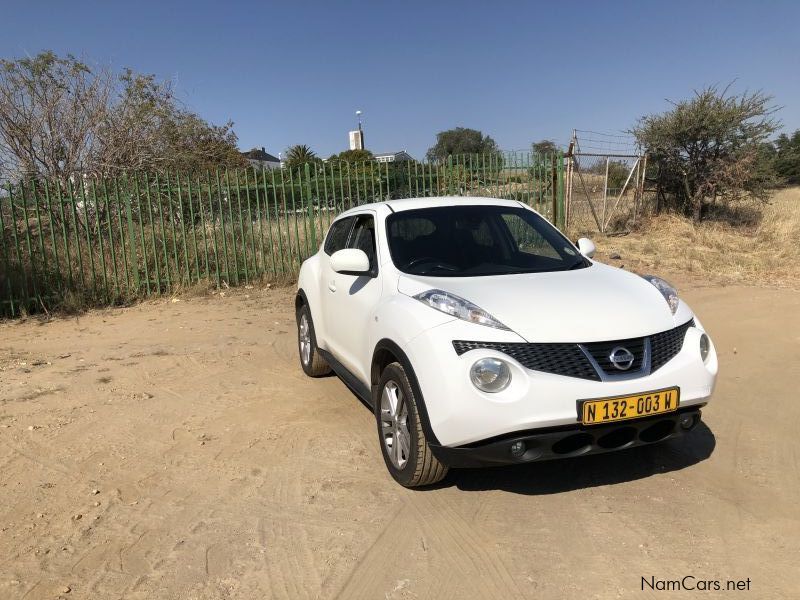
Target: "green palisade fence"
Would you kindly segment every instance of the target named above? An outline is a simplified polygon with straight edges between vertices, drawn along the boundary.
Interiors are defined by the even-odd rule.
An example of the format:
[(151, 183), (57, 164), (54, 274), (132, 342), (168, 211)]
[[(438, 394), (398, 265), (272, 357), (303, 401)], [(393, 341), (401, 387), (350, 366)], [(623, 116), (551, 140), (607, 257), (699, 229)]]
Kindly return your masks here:
[(125, 173), (112, 177), (77, 175), (65, 181), (25, 180), (0, 189), (0, 317), (73, 306), (104, 306), (124, 303), (147, 296), (176, 292), (204, 281), (219, 286), (294, 279), (303, 260), (316, 252), (332, 220), (342, 211), (362, 204), (399, 198), (449, 195), (511, 198), (531, 206), (562, 228), (564, 217), (564, 156), (514, 152), (488, 155), (459, 155), (442, 162), (318, 162), (274, 170), (251, 169), (197, 172)]

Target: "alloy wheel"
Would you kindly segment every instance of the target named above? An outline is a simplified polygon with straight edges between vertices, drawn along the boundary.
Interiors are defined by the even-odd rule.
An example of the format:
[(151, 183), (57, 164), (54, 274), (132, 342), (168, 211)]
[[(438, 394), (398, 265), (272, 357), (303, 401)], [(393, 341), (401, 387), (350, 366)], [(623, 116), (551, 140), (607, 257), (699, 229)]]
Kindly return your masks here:
[(311, 336), (307, 314), (302, 314), (300, 320), (298, 328), (298, 336), (301, 359), (304, 365), (308, 365), (310, 363), (311, 355)]
[(388, 380), (385, 385), (381, 397), (380, 415), (381, 421), (381, 432), (386, 451), (393, 465), (398, 469), (402, 469), (408, 461), (411, 448), (411, 439), (408, 427), (408, 407), (402, 389), (394, 380)]

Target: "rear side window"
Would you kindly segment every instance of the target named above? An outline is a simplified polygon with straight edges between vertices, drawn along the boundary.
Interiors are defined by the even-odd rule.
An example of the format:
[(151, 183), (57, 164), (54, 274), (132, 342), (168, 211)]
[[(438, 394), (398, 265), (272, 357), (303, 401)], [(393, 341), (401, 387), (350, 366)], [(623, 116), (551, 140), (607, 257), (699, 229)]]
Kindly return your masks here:
[(349, 234), (353, 224), (355, 217), (349, 217), (333, 223), (328, 233), (324, 246), (324, 250), (327, 255), (331, 255), (335, 252), (344, 249), (346, 246)]

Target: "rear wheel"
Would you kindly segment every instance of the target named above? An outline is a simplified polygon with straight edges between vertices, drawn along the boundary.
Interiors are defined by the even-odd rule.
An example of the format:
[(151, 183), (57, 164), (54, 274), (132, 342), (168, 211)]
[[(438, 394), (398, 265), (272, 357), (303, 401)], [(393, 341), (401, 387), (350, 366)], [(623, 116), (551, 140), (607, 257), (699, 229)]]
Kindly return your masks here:
[(379, 438), (382, 452), (387, 468), (394, 479), (404, 487), (414, 487), (428, 485), (438, 482), (447, 474), (448, 469), (438, 461), (431, 451), (420, 422), (417, 401), (405, 371), (400, 363), (390, 363), (384, 370), (378, 386), (378, 401), (376, 405), (376, 415)]
[(331, 368), (318, 351), (313, 323), (308, 305), (303, 305), (297, 310), (298, 344), (299, 356), (302, 369), (308, 376), (315, 377), (319, 377), (327, 375), (331, 372)]

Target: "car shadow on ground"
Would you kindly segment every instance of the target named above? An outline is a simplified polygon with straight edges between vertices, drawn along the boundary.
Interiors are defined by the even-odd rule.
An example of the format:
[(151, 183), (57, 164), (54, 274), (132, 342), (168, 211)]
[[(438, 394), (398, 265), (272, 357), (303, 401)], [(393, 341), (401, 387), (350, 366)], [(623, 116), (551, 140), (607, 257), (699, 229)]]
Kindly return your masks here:
[(695, 429), (685, 436), (661, 443), (604, 454), (527, 464), (479, 469), (453, 469), (442, 482), (428, 489), (436, 489), (454, 486), (463, 491), (501, 490), (526, 495), (543, 495), (567, 492), (577, 489), (621, 483), (640, 479), (655, 475), (684, 469), (707, 459), (713, 453), (716, 443), (714, 434), (702, 421)]
[[(703, 461), (710, 457), (716, 447), (716, 437), (702, 420), (692, 431), (681, 437), (664, 442), (603, 454), (507, 466), (470, 469), (452, 469), (442, 481), (433, 485), (416, 489), (421, 492), (451, 487), (466, 491), (478, 491), (499, 490), (528, 495), (540, 495), (555, 494), (585, 488), (622, 483), (683, 469)], [(373, 408), (350, 388), (350, 393), (371, 413)]]

